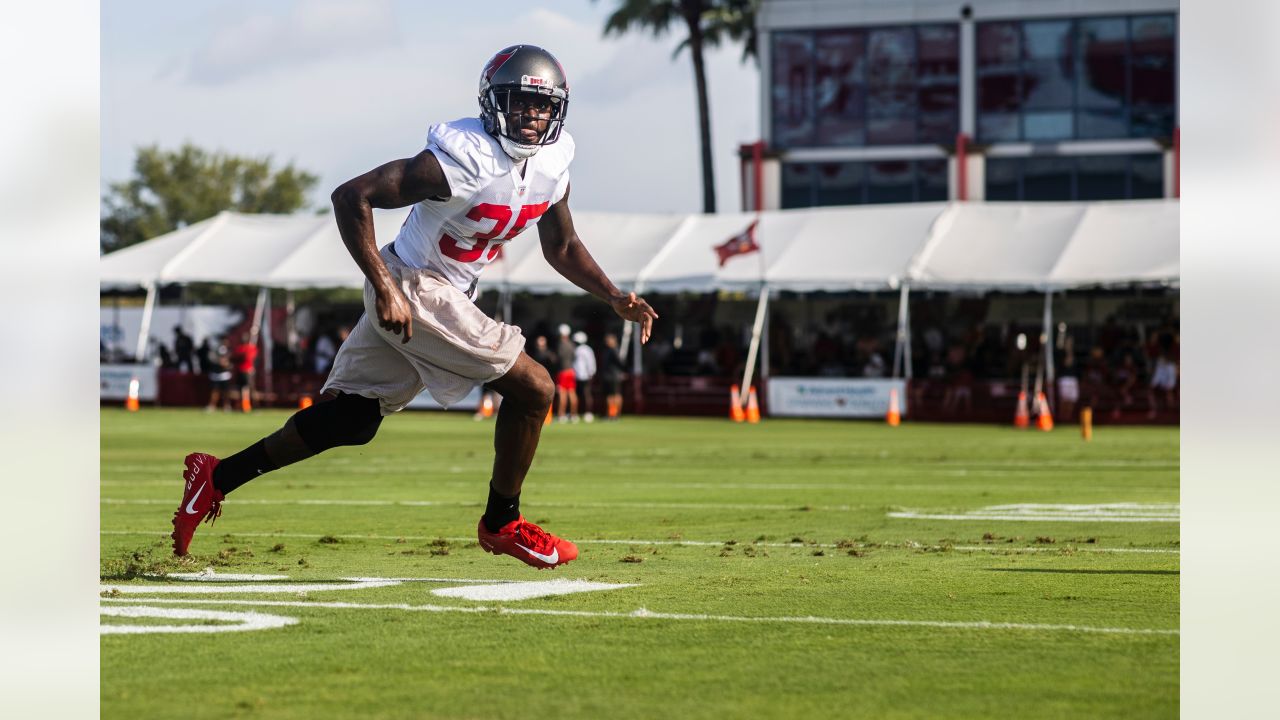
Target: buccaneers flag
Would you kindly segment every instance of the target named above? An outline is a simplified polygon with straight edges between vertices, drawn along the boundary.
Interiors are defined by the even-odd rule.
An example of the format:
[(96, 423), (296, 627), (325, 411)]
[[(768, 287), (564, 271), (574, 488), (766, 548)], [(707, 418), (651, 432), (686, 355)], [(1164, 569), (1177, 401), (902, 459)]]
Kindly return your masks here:
[(755, 239), (755, 230), (758, 221), (753, 221), (743, 232), (730, 238), (724, 243), (714, 248), (719, 260), (719, 264), (722, 268), (727, 260), (734, 256), (759, 251), (760, 247)]

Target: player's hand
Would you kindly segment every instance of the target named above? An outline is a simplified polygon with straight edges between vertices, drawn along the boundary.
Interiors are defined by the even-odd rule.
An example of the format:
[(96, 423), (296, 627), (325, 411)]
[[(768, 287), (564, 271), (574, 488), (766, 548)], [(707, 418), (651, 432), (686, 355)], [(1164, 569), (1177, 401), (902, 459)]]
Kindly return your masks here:
[(641, 327), (641, 342), (646, 344), (650, 337), (653, 321), (659, 317), (649, 304), (632, 292), (626, 295), (618, 295), (610, 301), (615, 312), (623, 319), (640, 323)]
[(408, 301), (403, 292), (397, 287), (393, 286), (380, 289), (376, 292), (376, 308), (380, 327), (393, 334), (399, 334), (403, 331), (402, 343), (408, 343), (412, 336), (412, 312)]

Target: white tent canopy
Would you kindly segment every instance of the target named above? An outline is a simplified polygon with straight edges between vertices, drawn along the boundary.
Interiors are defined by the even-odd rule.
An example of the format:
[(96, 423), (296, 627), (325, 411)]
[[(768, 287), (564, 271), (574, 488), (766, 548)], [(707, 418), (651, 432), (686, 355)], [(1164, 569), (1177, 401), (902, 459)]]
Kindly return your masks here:
[[(1176, 283), (1179, 277), (1178, 206), (1176, 199), (1085, 203), (927, 203), (698, 215), (576, 212), (575, 227), (599, 265), (620, 287), (662, 291), (768, 287), (801, 291), (884, 290), (907, 284), (914, 288), (1038, 290), (1133, 283)], [(219, 282), (281, 288), (361, 286), (364, 278), (348, 254), (330, 215), (251, 215), (226, 213), (100, 258), (100, 280), (104, 286), (147, 286), (164, 283)], [(505, 245), (502, 257), (486, 271), (482, 286), (539, 292), (581, 293), (543, 260), (535, 230)], [(722, 266), (714, 249), (753, 224), (761, 252), (731, 257)], [(409, 211), (375, 211), (375, 232), (380, 244), (392, 240)]]
[(907, 274), (913, 287), (938, 289), (961, 288), (1020, 290), (1050, 290), (1074, 287), (1136, 283), (1177, 283), (1179, 276), (1179, 208), (1177, 200), (1078, 203), (953, 203), (935, 221), (928, 241), (913, 260)]

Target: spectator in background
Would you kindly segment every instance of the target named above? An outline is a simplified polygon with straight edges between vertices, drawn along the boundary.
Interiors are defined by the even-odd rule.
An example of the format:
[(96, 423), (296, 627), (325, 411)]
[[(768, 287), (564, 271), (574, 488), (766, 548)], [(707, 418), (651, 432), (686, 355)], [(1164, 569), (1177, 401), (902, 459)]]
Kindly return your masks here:
[(566, 323), (558, 326), (559, 338), (555, 354), (557, 362), (555, 376), (557, 387), (558, 409), (558, 422), (568, 422), (571, 413), (576, 419), (577, 411), (576, 378), (573, 367), (576, 349), (570, 337), (571, 329)]
[(213, 359), (212, 352), (213, 348), (210, 346), (209, 337), (205, 336), (195, 351), (195, 356), (200, 374), (208, 376), (211, 372)]
[(1178, 359), (1176, 339), (1171, 331), (1161, 331), (1157, 340), (1158, 350), (1148, 394), (1150, 407), (1147, 418), (1154, 419), (1157, 413), (1156, 391), (1163, 391), (1166, 411), (1177, 407), (1176, 389), (1178, 382)]
[[(576, 345), (574, 353), (573, 367), (577, 389), (578, 398), (583, 420), (588, 423), (593, 422), (591, 385), (591, 381), (597, 372), (597, 364), (594, 352), (587, 342), (587, 336), (585, 332), (579, 331), (571, 337)], [(577, 421), (576, 412), (572, 420)]]
[(969, 366), (964, 344), (956, 343), (951, 346), (947, 352), (946, 359), (946, 365), (949, 384), (944, 395), (943, 406), (943, 411), (949, 414), (958, 412), (963, 405), (965, 415), (972, 413), (972, 387), (974, 380), (973, 374)]
[(883, 356), (876, 350), (872, 350), (870, 355), (867, 360), (862, 369), (862, 373), (863, 377), (872, 378), (884, 378), (886, 371), (886, 366)]
[(550, 377), (555, 378), (558, 371), (556, 358), (549, 348), (546, 335), (538, 335), (535, 339), (534, 348), (531, 353), (531, 357), (546, 369)]
[(1112, 417), (1117, 419), (1121, 414), (1122, 410), (1132, 407), (1134, 403), (1133, 391), (1137, 387), (1140, 370), (1131, 351), (1125, 351), (1120, 365), (1112, 374), (1112, 378), (1120, 397), (1119, 403), (1113, 408)]
[(1081, 379), (1081, 388), (1084, 393), (1087, 406), (1097, 408), (1101, 399), (1105, 397), (1108, 374), (1108, 368), (1104, 349), (1100, 346), (1096, 345), (1091, 348), (1088, 358), (1085, 362)]
[(258, 353), (257, 345), (252, 343), (248, 333), (244, 333), (232, 353), (232, 361), (235, 371), (235, 383), (238, 390), (242, 411), (249, 412), (253, 402), (253, 384), (255, 372), (255, 365)]
[(622, 405), (622, 382), (625, 376), (625, 368), (619, 352), (618, 338), (610, 332), (604, 336), (605, 348), (603, 352), (601, 374), (603, 390), (606, 396), (608, 419), (615, 420), (620, 416)]
[(194, 354), (194, 342), (191, 336), (185, 334), (180, 326), (174, 326), (174, 352), (176, 367), (181, 371), (190, 373), (195, 371)]
[(175, 367), (175, 363), (171, 352), (166, 345), (158, 341), (153, 337), (151, 339), (155, 346), (159, 361), (160, 367), (166, 369), (170, 369)]
[(208, 338), (201, 344), (208, 349), (208, 361), (206, 373), (210, 387), (210, 398), (205, 412), (211, 412), (220, 407), (225, 411), (229, 412), (231, 408), (231, 384), (233, 376), (233, 369), (229, 354), (225, 346), (220, 343), (217, 348), (208, 348)]
[(293, 372), (297, 370), (296, 356), (286, 343), (281, 342), (273, 344), (271, 355), (273, 372)]
[(337, 352), (337, 345), (327, 330), (317, 333), (314, 349), (314, 371), (318, 374), (328, 374), (331, 368)]
[(1074, 348), (1073, 338), (1069, 335), (1066, 339), (1057, 382), (1058, 417), (1066, 422), (1073, 419), (1076, 404), (1080, 396), (1080, 384), (1075, 371)]

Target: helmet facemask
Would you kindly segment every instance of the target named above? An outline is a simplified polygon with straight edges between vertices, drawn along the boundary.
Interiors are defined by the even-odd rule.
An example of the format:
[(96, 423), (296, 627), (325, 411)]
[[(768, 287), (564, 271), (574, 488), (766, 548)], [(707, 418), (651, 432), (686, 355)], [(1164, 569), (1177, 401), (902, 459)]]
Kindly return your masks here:
[[(497, 138), (504, 151), (515, 160), (523, 160), (536, 154), (542, 146), (552, 144), (558, 140), (567, 109), (567, 99), (564, 92), (554, 88), (539, 88), (499, 86), (491, 87), (481, 99), (482, 115), (485, 122), (485, 129)], [(520, 100), (533, 97), (546, 99), (546, 109), (539, 108), (537, 113), (539, 121), (546, 116), (546, 128), (537, 140), (531, 140), (523, 136), (521, 131), (526, 110)], [(513, 109), (513, 98), (517, 107)]]

